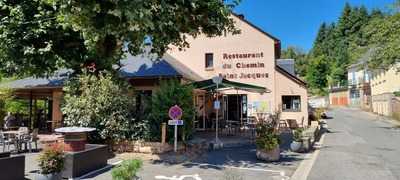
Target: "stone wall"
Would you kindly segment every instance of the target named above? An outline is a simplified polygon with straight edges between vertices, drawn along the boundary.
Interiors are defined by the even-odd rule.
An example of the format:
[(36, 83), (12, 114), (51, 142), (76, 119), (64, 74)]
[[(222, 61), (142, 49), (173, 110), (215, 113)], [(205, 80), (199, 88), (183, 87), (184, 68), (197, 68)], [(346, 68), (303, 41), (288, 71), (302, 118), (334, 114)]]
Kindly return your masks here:
[(119, 152), (131, 152), (142, 153), (157, 154), (161, 154), (173, 150), (172, 146), (166, 143), (154, 142), (134, 141), (125, 141), (121, 142), (118, 142), (113, 145), (113, 150)]

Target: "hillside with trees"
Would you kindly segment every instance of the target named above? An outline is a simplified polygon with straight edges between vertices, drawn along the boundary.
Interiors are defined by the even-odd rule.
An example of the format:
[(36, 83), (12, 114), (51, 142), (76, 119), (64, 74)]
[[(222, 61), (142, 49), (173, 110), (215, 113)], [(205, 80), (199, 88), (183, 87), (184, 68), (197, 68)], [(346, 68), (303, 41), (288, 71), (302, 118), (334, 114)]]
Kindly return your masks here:
[(399, 62), (400, 56), (400, 0), (398, 0), (391, 6), (390, 11), (384, 11), (377, 9), (369, 10), (363, 6), (357, 7), (346, 4), (337, 22), (329, 23), (323, 22), (320, 27), (312, 48), (307, 54), (290, 47), (282, 52), (282, 58), (292, 58), (296, 59), (297, 74), (306, 80), (311, 93), (321, 95), (326, 94), (330, 86), (347, 86), (347, 69), (350, 64), (354, 63), (367, 52), (371, 53), (368, 64), (372, 69), (387, 69)]

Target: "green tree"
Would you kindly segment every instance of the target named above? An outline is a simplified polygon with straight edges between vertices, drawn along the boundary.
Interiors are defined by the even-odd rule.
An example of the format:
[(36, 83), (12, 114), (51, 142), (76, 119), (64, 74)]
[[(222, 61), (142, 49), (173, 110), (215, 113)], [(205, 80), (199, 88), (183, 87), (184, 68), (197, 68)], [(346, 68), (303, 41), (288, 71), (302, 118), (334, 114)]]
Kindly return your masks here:
[(374, 51), (373, 55), (368, 64), (373, 68), (380, 68), (387, 69), (391, 67), (400, 61), (400, 13), (396, 14), (392, 15), (382, 18), (377, 18), (372, 21), (368, 26), (364, 28), (366, 35), (369, 40), (368, 49), (373, 49)]
[[(179, 133), (183, 140), (188, 140), (192, 135), (193, 129), (193, 125), (192, 123), (195, 117), (195, 109), (193, 101), (193, 87), (186, 85), (182, 85), (179, 81), (175, 80), (169, 80), (161, 82), (159, 89), (155, 91), (154, 95), (152, 97), (151, 107), (151, 111), (149, 114), (149, 118), (150, 134), (151, 140), (159, 141), (161, 136), (161, 132), (160, 128), (162, 123), (166, 123), (170, 119), (168, 115), (169, 108), (177, 104), (183, 111), (182, 121), (183, 119), (185, 124), (181, 127), (179, 127)], [(168, 128), (168, 140), (173, 140), (174, 129), (171, 125)]]
[(307, 60), (306, 53), (302, 50), (299, 48), (293, 46), (289, 46), (287, 49), (283, 49), (281, 53), (281, 58), (286, 59), (294, 59), (295, 61), (295, 73), (301, 77), (305, 77), (307, 65)]
[(129, 86), (126, 82), (116, 79), (109, 73), (105, 72), (101, 72), (96, 78), (96, 76), (85, 73), (70, 81), (68, 83), (64, 88), (65, 94), (62, 109), (63, 114), (65, 115), (64, 122), (67, 126), (72, 126), (93, 127), (97, 129), (91, 137), (92, 140), (97, 141), (124, 140), (133, 140), (145, 138), (147, 123), (136, 119), (133, 113), (135, 108), (134, 98), (128, 97)]
[(311, 59), (307, 68), (307, 70), (306, 79), (309, 86), (313, 91), (316, 94), (324, 94), (325, 92), (324, 88), (327, 87), (327, 77), (329, 72), (328, 71), (328, 61), (326, 56), (319, 56), (312, 59)]
[(161, 55), (168, 49), (170, 44), (184, 49), (189, 46), (186, 39), (189, 35), (195, 37), (202, 33), (208, 36), (218, 36), (227, 33), (238, 33), (231, 15), (232, 8), (238, 4), (239, 0), (222, 1), (218, 0), (200, 1), (196, 0), (174, 1), (131, 1), (97, 0), (87, 1), (71, 0), (67, 1), (63, 0), (0, 0), (0, 64), (0, 71), (8, 75), (14, 74), (23, 75), (47, 75), (60, 68), (71, 68), (79, 72), (83, 66), (95, 63), (98, 71), (105, 70), (113, 71), (112, 65), (118, 65), (125, 52), (129, 52), (134, 55), (141, 53), (144, 43), (152, 43), (152, 52)]

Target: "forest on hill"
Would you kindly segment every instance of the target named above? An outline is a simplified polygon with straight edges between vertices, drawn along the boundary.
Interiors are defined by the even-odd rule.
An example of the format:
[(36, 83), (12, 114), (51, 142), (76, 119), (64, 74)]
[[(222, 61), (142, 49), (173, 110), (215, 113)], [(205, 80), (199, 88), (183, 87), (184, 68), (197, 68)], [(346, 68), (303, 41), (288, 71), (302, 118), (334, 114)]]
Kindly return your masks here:
[(352, 6), (347, 3), (344, 8), (340, 16), (336, 22), (328, 23), (325, 22), (321, 24), (312, 48), (309, 52), (305, 52), (296, 47), (290, 46), (286, 49), (282, 50), (282, 58), (290, 58), (295, 59), (296, 73), (308, 83), (310, 93), (318, 95), (323, 95), (327, 93), (330, 86), (347, 86), (347, 70), (348, 66), (359, 61), (361, 57), (365, 58), (365, 54), (369, 54), (366, 60), (367, 65), (372, 69), (387, 69), (391, 67), (400, 60), (400, 0), (398, 0), (393, 4), (391, 4), (389, 10), (383, 10), (377, 9), (369, 10), (364, 6)]

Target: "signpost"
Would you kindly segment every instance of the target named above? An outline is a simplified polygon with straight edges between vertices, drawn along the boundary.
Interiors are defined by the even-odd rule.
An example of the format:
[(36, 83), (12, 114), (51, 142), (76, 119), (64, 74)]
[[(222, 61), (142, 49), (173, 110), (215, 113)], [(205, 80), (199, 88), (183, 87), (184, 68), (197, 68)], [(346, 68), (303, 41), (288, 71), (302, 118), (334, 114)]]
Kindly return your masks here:
[(169, 114), (168, 112), (169, 117), (173, 120), (169, 120), (168, 123), (168, 125), (173, 125), (174, 127), (174, 152), (177, 152), (177, 146), (178, 130), (177, 126), (179, 125), (183, 125), (183, 120), (180, 120), (180, 119), (182, 116), (183, 112), (181, 108), (179, 106), (175, 105), (176, 106), (172, 106), (169, 110)]
[(222, 83), (222, 79), (224, 79), (220, 76), (216, 76), (212, 78), (212, 80), (216, 85), (216, 101), (214, 103), (214, 108), (216, 111), (216, 132), (215, 143), (218, 143), (219, 142), (218, 133), (218, 124), (219, 126), (218, 122), (219, 122), (218, 118), (218, 114), (220, 107), (220, 103), (218, 99), (218, 92), (219, 84)]

